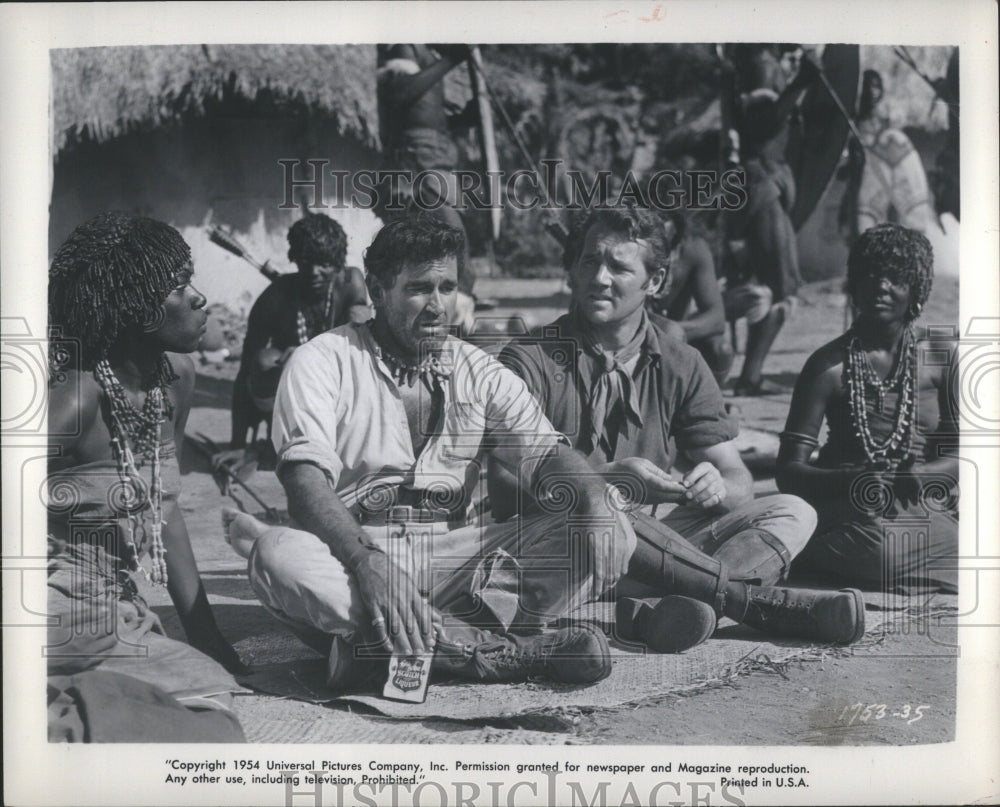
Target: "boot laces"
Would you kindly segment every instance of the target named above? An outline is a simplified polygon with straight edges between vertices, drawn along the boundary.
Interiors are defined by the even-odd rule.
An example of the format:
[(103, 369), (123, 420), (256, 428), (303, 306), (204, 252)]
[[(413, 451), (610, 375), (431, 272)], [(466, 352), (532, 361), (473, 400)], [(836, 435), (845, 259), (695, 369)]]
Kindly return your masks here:
[(547, 654), (543, 652), (543, 648), (537, 644), (528, 649), (522, 649), (512, 642), (508, 641), (499, 641), (481, 646), (477, 650), (478, 654), (482, 656), (499, 669), (518, 670), (526, 668), (533, 668), (539, 661), (544, 661)]

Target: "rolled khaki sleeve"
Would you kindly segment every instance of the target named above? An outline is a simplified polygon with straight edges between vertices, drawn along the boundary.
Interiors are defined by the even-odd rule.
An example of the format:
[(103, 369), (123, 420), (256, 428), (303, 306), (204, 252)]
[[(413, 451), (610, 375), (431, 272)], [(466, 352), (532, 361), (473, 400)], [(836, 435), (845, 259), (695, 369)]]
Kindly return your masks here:
[(295, 350), (282, 373), (275, 401), (272, 428), (272, 439), (278, 458), (276, 473), (280, 476), (285, 466), (300, 462), (307, 462), (317, 466), (326, 474), (335, 489), (345, 466), (337, 451), (338, 401), (341, 384), (339, 363), (324, 354), (316, 343), (308, 343)]

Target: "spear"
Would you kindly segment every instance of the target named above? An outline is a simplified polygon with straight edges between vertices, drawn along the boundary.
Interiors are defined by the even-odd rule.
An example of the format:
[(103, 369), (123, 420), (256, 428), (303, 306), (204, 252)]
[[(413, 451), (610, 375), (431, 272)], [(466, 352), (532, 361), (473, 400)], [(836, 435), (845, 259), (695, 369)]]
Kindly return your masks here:
[(893, 49), (894, 54), (910, 67), (934, 92), (936, 97), (947, 104), (949, 103), (948, 99), (944, 98), (935, 82), (924, 73), (918, 66), (912, 56), (904, 46), (894, 46)]
[(227, 251), (243, 259), (271, 281), (275, 280), (281, 273), (271, 267), (267, 261), (262, 263), (256, 260), (249, 252), (233, 235), (217, 225), (213, 225), (209, 231), (210, 240)]
[[(280, 515), (277, 510), (269, 505), (242, 479), (227, 464), (221, 463), (217, 466), (217, 470), (221, 470), (229, 478), (230, 482), (234, 482), (244, 489), (265, 510), (266, 516), (277, 524), (280, 520)], [(196, 433), (195, 439), (190, 440), (196, 449), (211, 462), (214, 454), (218, 447), (212, 440), (202, 433)], [(239, 500), (232, 496), (230, 486), (226, 485), (226, 493), (239, 504)]]
[[(851, 114), (847, 110), (838, 94), (831, 84), (821, 66), (813, 62), (813, 66), (823, 86), (846, 121), (851, 133), (866, 154), (870, 153), (871, 149), (866, 145)], [(873, 173), (888, 194), (892, 196), (892, 187), (877, 165), (872, 164)]]
[[(548, 195), (543, 176), (534, 161), (526, 145), (518, 132), (508, 112), (493, 90), (488, 81), (481, 63), (474, 59), (470, 59), (469, 64), (473, 66), (479, 78), (479, 86), (484, 90), (500, 115), (504, 127), (520, 153), (521, 157), (535, 174), (538, 179), (538, 185), (543, 197), (543, 209), (549, 209), (552, 201)], [(569, 235), (564, 226), (553, 216), (549, 214), (546, 229), (564, 248), (569, 240)]]

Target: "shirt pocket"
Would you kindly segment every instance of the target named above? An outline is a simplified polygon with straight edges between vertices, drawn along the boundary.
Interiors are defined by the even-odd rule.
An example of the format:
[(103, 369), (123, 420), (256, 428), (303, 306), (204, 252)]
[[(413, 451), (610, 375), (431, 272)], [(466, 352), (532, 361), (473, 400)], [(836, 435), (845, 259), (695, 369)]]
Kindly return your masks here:
[(483, 440), (484, 426), (481, 408), (475, 404), (450, 402), (447, 407), (439, 442), (440, 452), (443, 458), (467, 462), (476, 459), (483, 449)]

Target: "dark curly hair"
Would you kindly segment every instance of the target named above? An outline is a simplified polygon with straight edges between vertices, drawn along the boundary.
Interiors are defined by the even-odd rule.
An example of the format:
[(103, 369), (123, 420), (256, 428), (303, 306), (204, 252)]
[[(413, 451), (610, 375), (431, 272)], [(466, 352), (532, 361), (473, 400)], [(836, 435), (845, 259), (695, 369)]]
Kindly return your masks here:
[(377, 285), (384, 289), (392, 288), (405, 263), (422, 265), (430, 262), (455, 257), (460, 264), (465, 246), (465, 233), (430, 215), (425, 214), (401, 218), (387, 224), (378, 232), (369, 248), (365, 251), (364, 262), (367, 284), (371, 290)]
[(48, 294), (50, 324), (60, 329), (62, 337), (78, 340), (80, 349), (80, 370), (91, 370), (118, 344), (143, 330), (162, 316), (162, 304), (178, 285), (179, 271), (191, 261), (191, 250), (176, 229), (162, 222), (121, 212), (107, 212), (77, 227), (57, 251), (50, 266)]
[(921, 232), (896, 224), (886, 223), (873, 227), (859, 235), (850, 250), (847, 267), (847, 291), (855, 302), (859, 284), (866, 276), (887, 277), (893, 282), (907, 283), (910, 288), (911, 305), (907, 316), (909, 321), (916, 319), (929, 296), (932, 287), (934, 258), (931, 244)]
[[(651, 275), (663, 266), (669, 269), (669, 255), (683, 236), (683, 218), (680, 227), (672, 218), (669, 227), (661, 216), (648, 208), (624, 205), (620, 206), (595, 208), (584, 215), (578, 216), (572, 225), (563, 256), (563, 265), (567, 272), (571, 271), (578, 259), (587, 233), (593, 226), (598, 225), (627, 237), (630, 241), (643, 240), (650, 246), (645, 263), (647, 271)], [(664, 282), (669, 282), (669, 276)]]
[(287, 236), (289, 244), (288, 259), (299, 266), (329, 265), (337, 269), (343, 268), (346, 262), (347, 236), (341, 225), (326, 215), (310, 213), (292, 225)]

